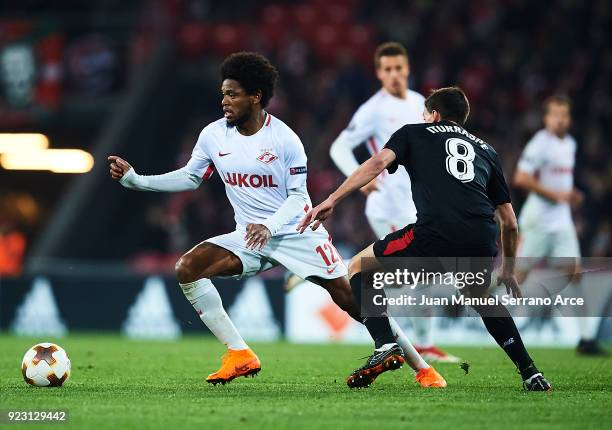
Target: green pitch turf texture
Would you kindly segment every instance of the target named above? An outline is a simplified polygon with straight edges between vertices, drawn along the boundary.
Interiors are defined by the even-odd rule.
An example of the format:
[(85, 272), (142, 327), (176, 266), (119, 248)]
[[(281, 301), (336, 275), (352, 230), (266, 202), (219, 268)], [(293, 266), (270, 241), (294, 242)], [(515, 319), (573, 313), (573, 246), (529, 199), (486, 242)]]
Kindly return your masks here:
[[(175, 342), (130, 340), (116, 336), (94, 335), (76, 335), (61, 339), (29, 339), (0, 335), (0, 410), (69, 410), (69, 423), (51, 424), (54, 428), (97, 429), (177, 429), (188, 428), (211, 429), (362, 429), (374, 430), (386, 428), (444, 429), (485, 428), (612, 428), (612, 360), (603, 358), (578, 358), (571, 349), (532, 349), (532, 356), (555, 387), (551, 393), (524, 392), (515, 370), (501, 350), (494, 348), (448, 348), (471, 364), (467, 375), (457, 364), (441, 364), (437, 366), (450, 385), (445, 389), (423, 389), (416, 385), (408, 367), (384, 374), (368, 389), (348, 390), (344, 378), (364, 361), (359, 359), (369, 353), (368, 346), (322, 345), (296, 345), (284, 343), (252, 343), (262, 362), (262, 372), (255, 378), (240, 378), (225, 386), (212, 386), (204, 382), (206, 375), (218, 367), (223, 348), (214, 339), (206, 337), (187, 337)], [(66, 349), (72, 361), (72, 376), (62, 388), (37, 388), (26, 385), (21, 376), (20, 361), (26, 350), (39, 341), (53, 341)], [(25, 426), (14, 424), (0, 426), (17, 429)], [(28, 427), (43, 428), (49, 425), (32, 424)]]

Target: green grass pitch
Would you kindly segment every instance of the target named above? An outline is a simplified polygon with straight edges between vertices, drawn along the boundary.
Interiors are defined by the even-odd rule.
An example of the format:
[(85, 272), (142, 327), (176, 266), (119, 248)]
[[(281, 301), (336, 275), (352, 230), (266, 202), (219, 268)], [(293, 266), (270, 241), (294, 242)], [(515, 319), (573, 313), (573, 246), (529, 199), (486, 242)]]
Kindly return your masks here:
[[(344, 380), (350, 371), (362, 364), (361, 358), (370, 352), (368, 346), (322, 345), (296, 345), (284, 343), (251, 344), (262, 361), (262, 372), (254, 379), (239, 378), (226, 386), (205, 384), (204, 377), (218, 367), (223, 348), (215, 339), (204, 337), (187, 337), (175, 342), (149, 341), (134, 341), (111, 335), (75, 335), (62, 339), (29, 339), (0, 335), (0, 409), (37, 410), (68, 409), (69, 423), (51, 425), (56, 428), (95, 429), (173, 429), (189, 428), (212, 429), (347, 429), (414, 428), (418, 429), (537, 428), (611, 428), (612, 422), (612, 375), (610, 358), (578, 358), (571, 349), (531, 349), (532, 357), (553, 383), (554, 391), (549, 393), (522, 392), (520, 379), (502, 351), (496, 348), (448, 348), (471, 364), (468, 375), (455, 364), (437, 365), (438, 370), (448, 379), (449, 387), (445, 389), (422, 389), (415, 384), (412, 372), (406, 367), (383, 375), (368, 389), (349, 391)], [(25, 351), (36, 342), (55, 341), (66, 349), (72, 361), (72, 376), (62, 388), (38, 388), (27, 386), (21, 377), (20, 362)], [(5, 423), (6, 428), (20, 428), (25, 426)], [(36, 424), (34, 428), (44, 428), (48, 425)]]

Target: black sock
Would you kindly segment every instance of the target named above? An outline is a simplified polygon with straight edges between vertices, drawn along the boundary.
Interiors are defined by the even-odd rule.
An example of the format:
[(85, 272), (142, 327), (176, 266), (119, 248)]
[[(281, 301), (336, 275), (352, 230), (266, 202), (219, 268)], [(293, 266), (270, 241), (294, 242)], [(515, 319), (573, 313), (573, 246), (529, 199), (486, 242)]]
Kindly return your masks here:
[[(395, 343), (396, 339), (391, 329), (389, 321), (385, 313), (387, 307), (377, 306), (373, 305), (374, 290), (369, 284), (362, 289), (362, 273), (357, 273), (350, 279), (350, 283), (353, 293), (358, 304), (362, 310), (362, 315), (365, 313), (368, 316), (361, 319), (375, 343), (375, 348), (378, 348), (387, 343)], [(376, 294), (382, 294), (384, 297), (384, 290), (376, 290)], [(368, 306), (363, 306), (366, 302)], [(367, 312), (363, 312), (364, 307)], [(365, 302), (363, 300), (365, 295)]]
[(524, 345), (521, 337), (513, 319), (506, 307), (502, 305), (496, 305), (494, 306), (474, 306), (475, 310), (480, 314), (487, 330), (514, 363), (520, 372), (524, 380), (538, 372)]

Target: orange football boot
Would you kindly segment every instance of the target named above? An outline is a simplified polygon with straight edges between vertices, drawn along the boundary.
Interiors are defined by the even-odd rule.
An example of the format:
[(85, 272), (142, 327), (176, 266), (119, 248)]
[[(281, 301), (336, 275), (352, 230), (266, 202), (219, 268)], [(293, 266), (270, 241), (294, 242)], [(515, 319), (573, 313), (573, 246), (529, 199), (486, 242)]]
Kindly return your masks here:
[(237, 377), (243, 376), (245, 377), (250, 376), (254, 377), (261, 369), (261, 364), (259, 359), (250, 348), (243, 350), (234, 350), (230, 349), (223, 355), (220, 369), (207, 377), (206, 381), (215, 385), (218, 383), (225, 384), (230, 382)]
[(415, 379), (421, 386), (425, 388), (434, 387), (442, 388), (447, 386), (447, 382), (445, 380), (432, 366), (424, 369), (419, 370), (416, 375)]

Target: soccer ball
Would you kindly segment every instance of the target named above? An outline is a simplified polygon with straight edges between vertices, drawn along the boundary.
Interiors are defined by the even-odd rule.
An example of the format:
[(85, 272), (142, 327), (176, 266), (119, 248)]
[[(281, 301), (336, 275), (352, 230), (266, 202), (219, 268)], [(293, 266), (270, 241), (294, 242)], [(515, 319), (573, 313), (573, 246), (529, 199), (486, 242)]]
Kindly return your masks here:
[(71, 363), (65, 350), (56, 344), (50, 343), (41, 343), (35, 345), (26, 352), (23, 358), (21, 368), (25, 382), (31, 385), (41, 387), (56, 387), (60, 386), (69, 378), (71, 370)]

